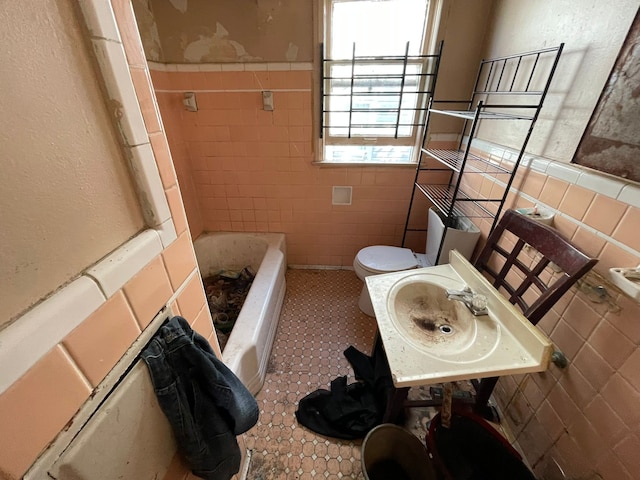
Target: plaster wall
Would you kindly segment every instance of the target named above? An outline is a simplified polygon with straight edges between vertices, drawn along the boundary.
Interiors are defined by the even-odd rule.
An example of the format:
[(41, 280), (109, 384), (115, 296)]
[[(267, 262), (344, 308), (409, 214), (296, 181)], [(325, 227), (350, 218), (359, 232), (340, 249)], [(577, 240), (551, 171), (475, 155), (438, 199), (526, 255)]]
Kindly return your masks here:
[(143, 220), (131, 179), (102, 95), (72, 2), (28, 2), (8, 2), (0, 13), (0, 40), (4, 46), (0, 54), (0, 83), (2, 87), (0, 95), (0, 138), (3, 172), (0, 178), (2, 228), (0, 234), (0, 311), (0, 329), (27, 308), (77, 275), (142, 229)]
[[(488, 58), (555, 46), (565, 41), (565, 47), (543, 108), (527, 150), (532, 154), (567, 163), (571, 161), (604, 86), (640, 3), (636, 0), (618, 0), (606, 3), (595, 0), (564, 0), (556, 2), (530, 2), (523, 0), (497, 0), (493, 9), (483, 56)], [(522, 129), (505, 123), (486, 123), (480, 130), (480, 137), (514, 148), (522, 138)]]
[[(312, 34), (313, 30), (312, 1), (280, 0), (226, 0), (210, 2), (179, 0), (165, 1), (151, 0), (149, 9), (135, 1), (136, 12), (146, 11), (144, 25), (140, 30), (145, 46), (149, 45), (156, 29), (162, 44), (162, 53), (152, 60), (168, 63), (239, 62), (309, 62), (312, 58)], [(150, 9), (155, 19), (155, 26), (148, 15)]]
[[(16, 3), (2, 10), (0, 36), (6, 44), (5, 68), (0, 76), (8, 91), (29, 94), (22, 99), (29, 109), (23, 116), (39, 124), (38, 139), (27, 121), (18, 123), (26, 132), (2, 122), (1, 144), (15, 148), (19, 140), (27, 146), (2, 164), (14, 177), (0, 180), (2, 189), (3, 249), (2, 263), (15, 252), (4, 252), (21, 238), (25, 248), (48, 250), (55, 239), (59, 248), (74, 248), (64, 260), (84, 271), (78, 278), (60, 288), (0, 332), (0, 479), (48, 478), (47, 469), (87, 417), (83, 404), (92, 402), (98, 389), (109, 389), (133, 344), (151, 334), (150, 324), (159, 311), (166, 309), (189, 320), (192, 328), (208, 339), (217, 355), (221, 356), (200, 278), (172, 160), (150, 81), (130, 3), (118, 0), (107, 2), (87, 0), (83, 2), (61, 1)], [(94, 205), (93, 192), (107, 189), (115, 199), (107, 199), (111, 204), (131, 197), (130, 213), (141, 226), (143, 221), (130, 184), (110, 182), (104, 172), (118, 172), (123, 154), (130, 160), (145, 209), (146, 229), (137, 235), (139, 226), (124, 236), (116, 212)], [(102, 98), (82, 48), (86, 41), (98, 52), (95, 78), (104, 75), (105, 98), (120, 99), (121, 108), (104, 115), (104, 121), (78, 98)], [(33, 186), (19, 174), (31, 160), (45, 176)], [(68, 77), (61, 76), (55, 65), (79, 58), (87, 61), (86, 70), (72, 68)], [(40, 203), (40, 210), (31, 208), (31, 201), (3, 203), (20, 199), (20, 187), (29, 191)], [(111, 229), (121, 235), (111, 248), (96, 252), (103, 236), (111, 237)], [(66, 159), (63, 139), (82, 153)], [(17, 272), (3, 272), (2, 283), (21, 280)], [(31, 294), (38, 289), (34, 274), (24, 289)], [(0, 105), (14, 117), (20, 117), (21, 109), (5, 109), (6, 93)], [(58, 165), (67, 178), (80, 183), (69, 185), (55, 169)], [(98, 230), (87, 216), (93, 212), (103, 230)], [(43, 72), (30, 63), (35, 60), (51, 69)], [(40, 89), (26, 92), (20, 84)], [(84, 19), (75, 13), (80, 2)], [(65, 223), (60, 233), (54, 220)], [(47, 273), (53, 275), (57, 269), (48, 266)], [(34, 149), (34, 161), (26, 154)], [(87, 248), (95, 255), (86, 259)], [(35, 165), (28, 173), (39, 172)], [(42, 262), (35, 267), (45, 271)], [(30, 35), (39, 40), (29, 43)], [(8, 62), (19, 52), (21, 57)], [(6, 137), (8, 131), (18, 138)]]

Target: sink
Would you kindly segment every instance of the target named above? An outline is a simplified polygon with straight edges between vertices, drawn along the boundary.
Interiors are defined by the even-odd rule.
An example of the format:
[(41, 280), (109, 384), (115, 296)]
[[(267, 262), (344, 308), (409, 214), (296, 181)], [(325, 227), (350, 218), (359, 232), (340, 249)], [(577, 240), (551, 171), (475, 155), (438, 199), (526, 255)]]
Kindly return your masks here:
[(474, 316), (464, 304), (458, 301), (447, 299), (446, 289), (437, 283), (443, 277), (435, 275), (426, 276), (422, 274), (413, 274), (404, 277), (391, 287), (387, 300), (387, 307), (391, 321), (405, 340), (424, 353), (450, 362), (465, 363), (478, 361), (491, 354), (500, 340), (501, 329), (498, 323), (488, 315)]
[[(517, 308), (512, 305), (458, 252), (451, 251), (449, 264), (366, 277), (380, 336), (382, 340), (394, 383), (397, 388), (504, 375), (543, 371), (548, 368), (553, 350), (552, 344), (547, 337), (527, 320)], [(464, 290), (469, 287), (474, 293), (487, 297), (486, 314), (474, 316), (463, 302), (447, 298), (446, 290)]]

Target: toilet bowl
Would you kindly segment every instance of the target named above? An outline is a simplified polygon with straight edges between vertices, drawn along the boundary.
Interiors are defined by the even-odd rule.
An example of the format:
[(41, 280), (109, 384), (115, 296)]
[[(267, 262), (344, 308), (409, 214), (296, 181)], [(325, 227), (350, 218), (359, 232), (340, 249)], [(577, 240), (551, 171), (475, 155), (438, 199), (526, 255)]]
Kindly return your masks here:
[(362, 312), (370, 316), (375, 316), (365, 279), (367, 276), (394, 272), (437, 265), (448, 262), (450, 250), (457, 249), (467, 260), (471, 257), (480, 234), (480, 230), (469, 219), (461, 219), (455, 227), (446, 228), (441, 215), (431, 207), (428, 214), (429, 219), (425, 249), (426, 254), (415, 253), (407, 248), (377, 245), (363, 248), (357, 253), (353, 264), (356, 274), (364, 283), (360, 296), (358, 304)]
[(367, 276), (395, 272), (428, 266), (426, 262), (426, 256), (423, 254), (415, 254), (410, 249), (392, 246), (375, 245), (363, 248), (357, 254), (354, 260), (353, 266), (356, 274), (364, 283), (360, 296), (358, 304), (361, 311), (369, 316), (375, 316), (368, 289), (364, 280)]

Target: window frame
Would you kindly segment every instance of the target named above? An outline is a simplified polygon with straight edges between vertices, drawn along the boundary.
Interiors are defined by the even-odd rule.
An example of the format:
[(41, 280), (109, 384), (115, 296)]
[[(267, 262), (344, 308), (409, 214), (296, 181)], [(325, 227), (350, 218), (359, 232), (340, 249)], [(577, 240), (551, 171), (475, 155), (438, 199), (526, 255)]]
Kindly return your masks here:
[[(316, 0), (318, 20), (316, 24), (318, 46), (316, 56), (316, 63), (321, 66), (318, 70), (319, 74), (315, 84), (317, 93), (314, 111), (317, 124), (314, 129), (317, 148), (317, 159), (315, 163), (335, 166), (362, 165), (381, 166), (415, 166), (419, 157), (419, 148), (422, 141), (424, 121), (420, 122), (420, 112), (416, 109), (411, 123), (420, 125), (411, 126), (412, 132), (410, 136), (400, 137), (376, 135), (347, 136), (328, 135), (328, 128), (323, 127), (324, 103), (324, 81), (323, 48), (329, 54), (331, 46), (331, 13), (333, 4), (345, 1), (358, 1), (356, 0)], [(379, 162), (371, 160), (334, 161), (325, 157), (325, 147), (343, 145), (366, 146), (374, 147), (397, 146), (406, 146), (412, 148), (410, 160), (399, 162)], [(422, 44), (419, 52), (412, 55), (433, 55), (437, 49), (437, 26), (442, 6), (443, 0), (427, 0)], [(426, 81), (426, 77), (421, 77), (417, 90), (422, 90)], [(419, 98), (415, 107), (426, 106), (426, 102)], [(344, 59), (343, 64), (351, 64), (351, 59)], [(372, 62), (382, 64), (384, 61)], [(412, 64), (420, 63), (413, 60)]]

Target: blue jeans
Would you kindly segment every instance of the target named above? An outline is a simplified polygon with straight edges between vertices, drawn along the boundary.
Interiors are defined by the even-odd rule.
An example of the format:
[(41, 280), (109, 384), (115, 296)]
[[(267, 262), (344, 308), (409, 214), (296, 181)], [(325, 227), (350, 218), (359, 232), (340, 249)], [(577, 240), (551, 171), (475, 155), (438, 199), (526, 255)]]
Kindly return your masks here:
[(240, 469), (240, 451), (235, 437), (251, 428), (257, 421), (259, 412), (256, 400), (235, 375), (216, 357), (207, 340), (192, 330), (184, 318), (175, 316), (162, 326), (141, 354), (149, 369), (158, 401), (172, 427), (179, 449), (195, 475), (208, 480), (228, 479)]

